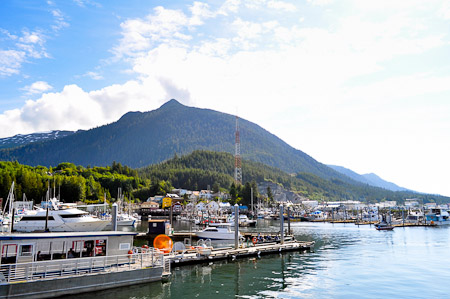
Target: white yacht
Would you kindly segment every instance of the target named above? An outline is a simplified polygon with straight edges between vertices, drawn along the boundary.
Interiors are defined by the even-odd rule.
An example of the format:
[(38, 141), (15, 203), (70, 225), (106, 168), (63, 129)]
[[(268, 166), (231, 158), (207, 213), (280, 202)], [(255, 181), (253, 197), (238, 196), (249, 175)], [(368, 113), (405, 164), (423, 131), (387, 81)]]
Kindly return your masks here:
[[(234, 240), (235, 238), (235, 231), (232, 231), (229, 224), (216, 224), (216, 226), (210, 226), (196, 233), (196, 236), (201, 239), (222, 240)], [(241, 235), (239, 231), (239, 235), (241, 238)]]
[(52, 201), (52, 209), (48, 209), (48, 218), (47, 215), (47, 210), (42, 208), (38, 210), (32, 211), (22, 217), (18, 222), (14, 224), (14, 230), (18, 232), (26, 232), (45, 231), (47, 221), (47, 230), (51, 232), (69, 232), (92, 231), (100, 231), (104, 229), (109, 222), (108, 220), (102, 220), (83, 211), (72, 207), (60, 209), (56, 203), (56, 201)]

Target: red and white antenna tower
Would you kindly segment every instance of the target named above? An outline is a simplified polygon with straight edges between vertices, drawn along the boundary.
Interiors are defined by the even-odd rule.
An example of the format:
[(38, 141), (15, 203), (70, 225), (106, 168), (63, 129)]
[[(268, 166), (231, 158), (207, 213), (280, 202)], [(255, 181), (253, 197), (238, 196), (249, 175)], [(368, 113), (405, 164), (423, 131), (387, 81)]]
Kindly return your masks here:
[(238, 120), (238, 116), (236, 114), (236, 123), (235, 142), (235, 172), (234, 176), (236, 185), (237, 184), (242, 184), (242, 172), (241, 163), (240, 144), (240, 136)]

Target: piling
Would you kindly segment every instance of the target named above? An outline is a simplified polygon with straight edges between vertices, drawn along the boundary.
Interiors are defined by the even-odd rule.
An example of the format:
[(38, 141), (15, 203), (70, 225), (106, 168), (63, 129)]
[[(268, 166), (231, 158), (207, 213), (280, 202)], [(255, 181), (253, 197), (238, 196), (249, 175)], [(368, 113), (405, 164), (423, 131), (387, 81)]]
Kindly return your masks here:
[(288, 234), (291, 234), (290, 221), (290, 207), (288, 207), (287, 210), (287, 214), (288, 230)]
[(284, 207), (282, 203), (280, 206), (280, 228), (281, 240), (280, 242), (283, 246), (284, 242)]
[(118, 207), (116, 203), (115, 202), (112, 206), (112, 229), (113, 231), (117, 231), (117, 219)]
[(235, 225), (235, 249), (238, 249), (239, 247), (239, 205), (237, 204), (235, 204), (235, 219), (234, 217)]

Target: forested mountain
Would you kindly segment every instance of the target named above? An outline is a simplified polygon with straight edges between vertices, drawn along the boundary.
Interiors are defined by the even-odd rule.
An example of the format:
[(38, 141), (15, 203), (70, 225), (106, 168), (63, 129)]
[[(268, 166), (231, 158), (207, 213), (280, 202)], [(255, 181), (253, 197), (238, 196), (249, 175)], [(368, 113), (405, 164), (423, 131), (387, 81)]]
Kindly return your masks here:
[[(172, 157), (176, 154), (183, 155), (199, 149), (234, 153), (235, 116), (211, 110), (184, 106), (175, 100), (171, 100), (158, 109), (148, 112), (131, 112), (124, 115), (117, 122), (86, 131), (82, 131), (62, 138), (18, 147), (0, 150), (0, 160), (17, 161), (24, 164), (33, 165), (55, 166), (63, 162), (69, 162), (82, 166), (95, 165), (102, 166), (109, 165), (114, 161), (133, 167), (141, 167), (163, 161)], [(326, 179), (337, 179), (351, 183), (357, 183), (321, 163), (301, 151), (293, 148), (277, 137), (259, 126), (244, 119), (240, 119), (241, 152), (243, 159), (259, 162), (276, 167), (288, 173), (304, 172), (313, 174)], [(247, 174), (243, 172), (244, 178)]]
[(4, 138), (0, 138), (0, 148), (11, 148), (29, 144), (31, 143), (51, 140), (64, 137), (70, 135), (74, 133), (73, 131), (65, 131), (55, 130), (55, 131), (35, 133), (29, 134), (23, 134), (25, 135), (20, 134), (10, 137)]
[(354, 180), (371, 186), (378, 187), (393, 191), (411, 191), (411, 190), (401, 187), (391, 182), (386, 181), (381, 178), (374, 173), (364, 174), (361, 175), (351, 170), (341, 166), (327, 165), (331, 168), (353, 179)]
[(234, 158), (232, 154), (207, 151), (195, 151), (188, 155), (174, 158), (158, 164), (138, 169), (132, 169), (119, 163), (113, 162), (111, 166), (99, 167), (87, 167), (77, 166), (72, 163), (62, 163), (53, 168), (38, 166), (34, 167), (13, 162), (0, 162), (0, 198), (6, 199), (11, 184), (15, 181), (15, 190), (16, 198), (21, 198), (22, 193), (26, 194), (28, 199), (32, 199), (38, 204), (45, 196), (49, 186), (57, 190), (64, 202), (71, 202), (82, 201), (90, 203), (103, 202), (104, 194), (109, 202), (116, 200), (118, 187), (122, 189), (128, 200), (138, 199), (142, 201), (153, 195), (164, 195), (171, 191), (173, 187), (194, 190), (206, 189), (208, 185), (214, 190), (223, 189), (236, 194), (236, 198), (248, 199), (250, 195), (245, 193), (259, 182), (269, 181), (281, 185), (285, 188), (293, 191), (305, 198), (320, 200), (360, 200), (366, 202), (375, 202), (383, 200), (395, 200), (400, 203), (406, 198), (419, 198), (426, 202), (448, 202), (450, 198), (434, 195), (417, 194), (409, 192), (394, 192), (366, 185), (355, 185), (336, 179), (327, 180), (309, 173), (288, 174), (274, 167), (268, 166), (258, 162), (243, 160), (242, 168), (246, 175), (243, 187), (235, 186), (233, 178)]
[[(268, 181), (280, 184), (287, 189), (292, 190), (305, 198), (320, 200), (358, 200), (366, 202), (378, 202), (382, 200), (393, 200), (400, 202), (407, 198), (421, 198), (426, 202), (445, 202), (450, 199), (440, 196), (420, 194), (409, 192), (395, 192), (365, 184), (351, 184), (338, 179), (327, 180), (310, 173), (299, 172), (295, 175), (289, 174), (278, 169), (258, 162), (242, 160), (242, 171), (246, 174), (244, 182), (249, 182), (253, 181), (257, 183)], [(197, 189), (204, 189), (215, 184), (227, 188), (233, 183), (234, 159), (232, 154), (207, 151), (195, 151), (188, 155), (180, 157), (176, 156), (171, 159), (161, 163), (138, 169), (139, 177), (154, 181), (162, 180), (170, 182), (176, 188)]]

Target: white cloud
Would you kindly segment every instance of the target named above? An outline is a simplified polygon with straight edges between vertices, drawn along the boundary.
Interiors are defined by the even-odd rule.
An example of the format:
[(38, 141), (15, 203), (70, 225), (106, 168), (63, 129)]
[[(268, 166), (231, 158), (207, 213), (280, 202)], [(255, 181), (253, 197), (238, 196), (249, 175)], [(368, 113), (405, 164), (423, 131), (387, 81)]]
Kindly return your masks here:
[(19, 70), (26, 57), (26, 53), (22, 51), (10, 50), (0, 50), (0, 76), (8, 76), (19, 73)]
[(154, 8), (154, 14), (148, 16), (144, 19), (134, 19), (128, 20), (121, 24), (122, 30), (122, 38), (119, 45), (112, 50), (118, 57), (127, 56), (132, 56), (141, 55), (143, 51), (147, 50), (159, 43), (175, 44), (190, 38), (181, 31), (183, 27), (189, 25), (189, 20), (183, 12), (175, 10), (166, 9), (160, 6)]
[[(68, 85), (60, 92), (44, 94), (37, 101), (28, 101), (22, 109), (9, 111), (0, 116), (0, 134), (9, 135), (39, 130), (88, 128), (116, 120), (127, 111), (147, 111), (157, 107), (166, 100), (174, 98), (191, 105), (213, 109), (234, 114), (238, 106), (240, 115), (263, 126), (295, 147), (303, 150), (323, 162), (341, 164), (360, 172), (374, 171), (381, 176), (413, 189), (413, 185), (405, 184), (403, 178), (415, 183), (412, 169), (405, 173), (390, 168), (397, 163), (407, 169), (401, 153), (410, 159), (426, 151), (426, 145), (417, 146), (411, 140), (422, 139), (435, 147), (448, 149), (447, 134), (449, 127), (446, 115), (450, 114), (450, 104), (446, 100), (450, 92), (450, 79), (438, 66), (446, 64), (445, 58), (437, 63), (428, 53), (445, 50), (449, 43), (448, 34), (435, 17), (439, 16), (442, 3), (432, 1), (425, 9), (419, 2), (385, 1), (380, 5), (376, 0), (364, 5), (358, 1), (337, 3), (345, 14), (331, 13), (325, 6), (333, 3), (329, 0), (310, 1), (314, 6), (307, 6), (321, 17), (311, 22), (306, 11), (300, 19), (295, 3), (269, 0), (255, 0), (249, 1), (229, 0), (220, 6), (196, 2), (182, 10), (157, 7), (147, 17), (127, 20), (121, 24), (121, 38), (112, 51), (117, 59), (125, 59), (138, 79), (88, 92), (75, 85)], [(8, 53), (10, 67), (2, 72), (11, 72), (26, 59), (17, 53)], [(99, 79), (99, 73), (89, 72), (84, 75)], [(429, 63), (438, 67), (428, 67)]]
[(335, 1), (333, 0), (308, 0), (308, 2), (314, 5), (321, 6), (326, 6), (331, 4)]
[[(19, 74), (23, 64), (29, 62), (33, 59), (49, 58), (50, 56), (45, 47), (46, 42), (49, 37), (48, 35), (50, 30), (39, 29), (33, 30), (23, 29), (21, 34), (13, 34), (6, 30), (0, 27), (0, 31), (6, 38), (0, 46), (0, 76), (9, 76)], [(54, 24), (50, 26), (53, 31), (53, 34), (65, 27), (70, 25), (65, 21), (63, 13), (58, 9), (51, 9), (50, 12), (54, 19)], [(53, 1), (47, 1), (47, 3), (50, 7), (54, 6)]]
[(297, 9), (295, 5), (283, 1), (279, 1), (271, 0), (272, 1), (268, 1), (267, 4), (268, 8), (276, 9), (281, 10), (292, 12), (296, 11)]
[(52, 89), (53, 87), (48, 84), (47, 82), (43, 81), (36, 81), (30, 85), (23, 88), (21, 89), (25, 91), (27, 95), (40, 94), (47, 91)]
[(58, 31), (64, 28), (69, 26), (69, 23), (66, 22), (64, 15), (59, 9), (53, 9), (51, 12), (54, 18), (54, 25), (51, 26), (54, 31)]
[(73, 0), (77, 5), (83, 8), (90, 5), (90, 6), (101, 7), (102, 7), (100, 3), (94, 1), (88, 0)]
[[(97, 90), (87, 92), (76, 85), (68, 85), (60, 92), (49, 93), (43, 94), (38, 100), (28, 100), (22, 108), (6, 111), (0, 115), (0, 136), (4, 137), (34, 132), (61, 129), (70, 130), (87, 129), (115, 121), (127, 111), (146, 111), (157, 108), (167, 99), (168, 94), (161, 84), (148, 79), (141, 81), (129, 81), (121, 85), (113, 85)], [(46, 83), (33, 84), (45, 89)], [(171, 86), (172, 90), (177, 89)]]
[(94, 80), (101, 80), (105, 78), (97, 72), (90, 71), (86, 73), (82, 76), (87, 77), (89, 77)]

